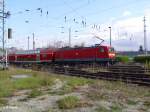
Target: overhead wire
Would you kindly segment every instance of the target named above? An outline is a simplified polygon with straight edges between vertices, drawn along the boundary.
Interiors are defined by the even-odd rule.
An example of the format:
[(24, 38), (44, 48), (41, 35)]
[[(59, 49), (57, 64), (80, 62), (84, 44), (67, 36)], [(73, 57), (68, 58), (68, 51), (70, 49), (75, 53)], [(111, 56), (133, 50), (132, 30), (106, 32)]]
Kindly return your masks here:
[[(119, 8), (123, 6), (119, 5), (117, 6), (119, 7), (113, 7), (106, 9), (102, 10), (99, 12), (98, 13), (103, 13), (107, 12), (108, 10), (112, 10), (114, 8)], [(91, 27), (91, 25), (95, 25), (96, 28), (95, 22), (94, 22), (90, 24), (85, 27)], [(139, 1), (140, 0), (134, 0), (134, 2), (132, 0), (132, 3), (136, 3), (135, 2), (135, 1)], [(125, 17), (120, 17), (120, 19), (123, 18)], [(92, 12), (91, 14), (89, 14), (91, 17)], [(132, 5), (130, 4), (128, 3), (128, 5)], [(98, 14), (96, 13), (94, 13), (92, 14)], [(126, 3), (125, 5), (127, 5)], [(140, 1), (140, 2), (141, 2), (142, 1)], [(130, 3), (131, 3), (131, 2), (130, 1)], [(106, 20), (105, 19), (105, 21), (106, 21)]]
[[(129, 2), (125, 4), (121, 4), (114, 6), (113, 6), (109, 8), (104, 9), (98, 12), (91, 13), (87, 14), (90, 16), (96, 14), (100, 13), (98, 14), (103, 13), (104, 13), (115, 8), (119, 8), (124, 6), (131, 5), (134, 3), (136, 2), (137, 3), (136, 1), (140, 1), (139, 0), (136, 0)], [(99, 27), (100, 29), (100, 26), (95, 25), (95, 27)], [(72, 18), (68, 19), (70, 20), (66, 20), (68, 21), (72, 20)], [(96, 24), (94, 23), (93, 23), (91, 24)], [(88, 26), (90, 26), (89, 24)], [(83, 24), (83, 21), (82, 22)], [(86, 24), (86, 26), (87, 26), (87, 25)]]
[[(135, 0), (126, 4), (122, 4), (115, 6), (105, 9), (102, 10), (98, 12), (90, 13), (90, 15), (94, 14), (93, 15), (95, 14), (107, 12), (108, 10), (112, 10), (114, 8), (119, 8), (123, 6), (130, 5), (132, 4), (130, 3), (136, 3), (134, 2), (139, 0)], [(76, 12), (81, 9), (84, 8), (88, 3), (84, 4), (79, 6), (80, 7), (75, 8), (71, 8), (71, 11), (69, 11), (65, 13), (64, 14), (59, 16), (60, 17), (62, 17), (64, 15), (68, 15), (68, 14)], [(90, 27), (93, 23), (88, 25), (85, 27)], [(72, 19), (72, 18), (68, 20), (67, 21), (73, 20)], [(30, 9), (30, 13), (32, 11), (34, 11)], [(20, 11), (20, 12), (17, 13), (24, 13)], [(56, 17), (55, 21), (57, 19)], [(63, 18), (58, 18), (61, 19)], [(25, 10), (24, 12), (26, 12)], [(69, 5), (69, 7), (70, 7), (70, 6)], [(35, 9), (34, 8), (34, 10), (35, 10)], [(89, 14), (88, 13), (88, 15), (89, 15)], [(52, 27), (53, 27), (53, 26), (52, 25)], [(84, 7), (83, 7), (83, 6), (84, 6)]]
[[(113, 7), (109, 8), (104, 11), (103, 9), (103, 14), (104, 12), (113, 9)], [(124, 17), (119, 17), (119, 18), (115, 19), (116, 22), (117, 20), (124, 18)], [(85, 27), (91, 27), (94, 23), (90, 24)], [(83, 31), (83, 28), (80, 28), (78, 31)], [(118, 5), (118, 7), (114, 7), (114, 8), (118, 8), (123, 7)], [(134, 2), (132, 1), (133, 4), (135, 1), (137, 1), (137, 0), (134, 0)], [(72, 20), (72, 19), (69, 19)], [(131, 2), (130, 3), (131, 3)], [(128, 3), (129, 4), (129, 3)], [(131, 5), (131, 4), (130, 4)], [(81, 30), (82, 29), (82, 30)]]

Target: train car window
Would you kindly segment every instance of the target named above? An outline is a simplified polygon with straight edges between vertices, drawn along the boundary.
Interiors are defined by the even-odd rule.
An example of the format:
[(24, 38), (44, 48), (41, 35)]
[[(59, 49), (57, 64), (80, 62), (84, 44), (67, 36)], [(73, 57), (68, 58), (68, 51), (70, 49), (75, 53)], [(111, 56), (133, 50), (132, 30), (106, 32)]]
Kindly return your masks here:
[(43, 54), (43, 58), (46, 58), (47, 56), (47, 54)]
[(104, 48), (100, 48), (99, 50), (102, 54), (104, 52)]

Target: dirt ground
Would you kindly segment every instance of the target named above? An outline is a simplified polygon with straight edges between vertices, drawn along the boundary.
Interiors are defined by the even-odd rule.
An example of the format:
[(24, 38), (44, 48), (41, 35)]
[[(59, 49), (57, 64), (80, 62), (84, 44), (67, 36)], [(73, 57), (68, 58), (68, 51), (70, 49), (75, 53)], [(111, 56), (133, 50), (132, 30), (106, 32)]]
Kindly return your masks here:
[[(120, 82), (113, 82), (98, 80), (92, 80), (88, 79), (71, 77), (61, 76), (62, 77), (57, 76), (53, 82), (53, 84), (49, 86), (44, 86), (37, 88), (36, 87), (37, 91), (32, 91), (35, 89), (28, 89), (18, 90), (14, 92), (11, 96), (2, 98), (0, 99), (4, 99), (8, 102), (4, 105), (0, 106), (0, 112), (150, 112), (150, 88), (148, 87), (142, 87), (135, 85), (127, 84)], [(75, 102), (71, 100), (65, 100), (61, 106), (65, 105), (62, 109), (57, 102), (67, 97), (68, 96), (74, 96), (80, 99), (76, 102)], [(34, 94), (39, 92), (40, 90), (40, 94)], [(25, 77), (23, 78), (27, 78), (29, 77)]]

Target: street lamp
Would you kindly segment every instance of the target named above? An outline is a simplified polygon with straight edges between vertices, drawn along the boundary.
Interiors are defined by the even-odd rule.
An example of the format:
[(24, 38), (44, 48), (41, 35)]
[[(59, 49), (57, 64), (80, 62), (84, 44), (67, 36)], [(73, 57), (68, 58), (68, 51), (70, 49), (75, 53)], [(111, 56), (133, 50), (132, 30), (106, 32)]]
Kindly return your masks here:
[(111, 27), (107, 27), (110, 29), (110, 47), (111, 45), (111, 40), (112, 42), (111, 37)]

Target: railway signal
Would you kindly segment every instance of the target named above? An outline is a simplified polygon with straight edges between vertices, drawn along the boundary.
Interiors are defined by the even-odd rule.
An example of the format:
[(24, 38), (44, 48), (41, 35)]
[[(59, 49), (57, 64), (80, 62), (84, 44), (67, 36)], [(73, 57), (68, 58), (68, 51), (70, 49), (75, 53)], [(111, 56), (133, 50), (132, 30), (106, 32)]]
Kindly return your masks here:
[(11, 39), (12, 37), (12, 29), (10, 28), (8, 28), (8, 39)]

